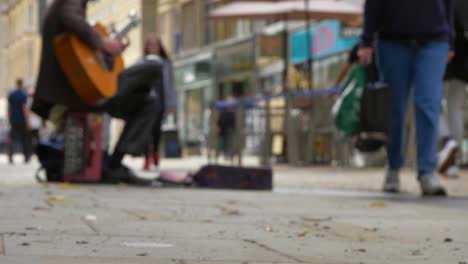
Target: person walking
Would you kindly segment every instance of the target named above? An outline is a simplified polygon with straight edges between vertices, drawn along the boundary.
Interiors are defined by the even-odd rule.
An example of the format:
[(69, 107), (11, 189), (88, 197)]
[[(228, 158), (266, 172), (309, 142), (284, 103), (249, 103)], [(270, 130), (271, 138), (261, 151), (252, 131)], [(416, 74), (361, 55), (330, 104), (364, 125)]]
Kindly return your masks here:
[(15, 150), (16, 144), (20, 144), (24, 157), (24, 162), (29, 163), (31, 154), (30, 145), (31, 140), (29, 130), (30, 127), (29, 122), (29, 108), (27, 104), (28, 97), (23, 85), (23, 80), (19, 78), (16, 82), (16, 88), (9, 94), (8, 99), (8, 113), (10, 125), (10, 137), (11, 141), (9, 145), (9, 152), (8, 150), (10, 164), (13, 164), (13, 157)]
[(162, 69), (163, 75), (161, 80), (155, 82), (152, 87), (152, 92), (155, 93), (159, 100), (160, 106), (158, 110), (155, 114), (155, 122), (152, 129), (152, 133), (153, 139), (152, 143), (148, 148), (145, 158), (143, 170), (150, 170), (151, 160), (158, 171), (160, 158), (159, 152), (159, 146), (161, 139), (162, 125), (165, 117), (170, 113), (175, 113), (176, 111), (177, 98), (173, 68), (172, 63), (168, 54), (161, 41), (156, 34), (152, 33), (146, 39), (144, 51), (144, 57), (137, 63), (143, 63), (147, 60), (158, 60), (162, 61)]
[(443, 80), (447, 62), (453, 57), (453, 14), (452, 0), (366, 0), (364, 19), (364, 33), (362, 39), (362, 45), (359, 51), (360, 60), (364, 63), (371, 63), (373, 59), (373, 47), (377, 47), (377, 57), (383, 78), (389, 85), (390, 103), (390, 141), (387, 147), (388, 170), (386, 174), (383, 188), (384, 192), (398, 192), (400, 188), (399, 173), (404, 164), (405, 124), (410, 94), (413, 93), (415, 109), (417, 135), (417, 148), (418, 178), (423, 196), (442, 196), (447, 194), (437, 174), (437, 150), (439, 117), (441, 109), (440, 103), (442, 96)]
[(464, 118), (465, 93), (468, 81), (468, 1), (464, 0), (454, 0), (455, 14), (454, 20), (456, 37), (454, 47), (455, 51), (455, 55), (452, 61), (448, 66), (446, 74), (443, 107), (443, 111), (440, 122), (440, 136), (443, 146), (438, 156), (440, 174), (449, 178), (459, 178), (460, 154), (459, 150), (463, 140), (465, 119)]

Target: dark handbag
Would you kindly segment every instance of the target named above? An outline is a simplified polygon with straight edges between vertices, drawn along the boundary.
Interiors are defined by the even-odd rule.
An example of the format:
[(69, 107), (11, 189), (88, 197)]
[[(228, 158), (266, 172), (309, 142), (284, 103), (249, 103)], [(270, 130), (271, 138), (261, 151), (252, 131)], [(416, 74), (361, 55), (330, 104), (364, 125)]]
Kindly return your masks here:
[(367, 84), (363, 94), (361, 102), (360, 127), (355, 146), (359, 150), (363, 152), (373, 152), (377, 151), (382, 147), (386, 145), (388, 141), (389, 129), (389, 115), (390, 111), (389, 88), (386, 83), (378, 81), (378, 72), (376, 67), (368, 66), (367, 73)]

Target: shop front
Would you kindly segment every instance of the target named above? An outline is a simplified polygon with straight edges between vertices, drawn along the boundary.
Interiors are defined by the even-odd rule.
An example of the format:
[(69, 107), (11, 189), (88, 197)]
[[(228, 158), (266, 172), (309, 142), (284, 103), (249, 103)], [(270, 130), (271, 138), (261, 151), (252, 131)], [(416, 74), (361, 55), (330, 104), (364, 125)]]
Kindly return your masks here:
[(228, 95), (231, 95), (237, 98), (245, 97), (254, 94), (255, 67), (254, 60), (254, 43), (252, 37), (241, 40), (227, 43), (215, 49), (215, 67), (216, 85), (217, 89), (216, 98), (220, 101)]
[[(353, 30), (338, 21), (330, 20), (313, 25), (309, 30), (303, 30), (292, 33), (290, 37), (290, 66), (288, 76), (288, 88), (292, 91), (309, 91), (309, 86), (314, 91), (333, 89), (342, 64), (347, 61), (349, 52), (359, 40)], [(333, 103), (333, 98), (328, 96), (310, 96), (302, 98), (298, 98), (291, 101), (292, 107), (298, 110), (296, 115), (289, 120), (288, 127), (294, 127), (293, 131), (301, 131), (288, 138), (290, 139), (288, 150), (297, 149), (297, 153), (288, 156), (291, 161), (301, 163), (328, 163), (332, 161), (332, 151), (335, 141), (330, 114)], [(312, 68), (308, 69), (310, 60)]]
[(180, 138), (185, 150), (190, 154), (199, 154), (202, 147), (206, 144), (206, 140), (208, 128), (208, 121), (206, 117), (209, 110), (209, 103), (213, 98), (212, 64), (211, 65), (212, 55), (211, 51), (192, 56), (178, 59), (175, 63), (175, 71), (178, 94), (178, 126), (180, 134)]

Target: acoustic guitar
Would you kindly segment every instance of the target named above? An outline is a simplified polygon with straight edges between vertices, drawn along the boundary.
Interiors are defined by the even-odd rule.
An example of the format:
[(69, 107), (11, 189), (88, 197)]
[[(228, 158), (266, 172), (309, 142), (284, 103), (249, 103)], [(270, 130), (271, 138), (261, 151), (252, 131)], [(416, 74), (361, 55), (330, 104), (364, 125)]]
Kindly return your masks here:
[[(115, 95), (117, 88), (117, 82), (119, 73), (124, 69), (124, 63), (121, 56), (113, 57), (101, 51), (94, 50), (78, 38), (77, 34), (71, 33), (66, 33), (57, 37), (54, 44), (55, 54), (62, 69), (78, 95), (87, 104), (93, 106), (98, 104)], [(102, 24), (98, 23), (93, 27), (104, 37), (111, 37), (118, 40), (122, 40), (130, 31), (140, 23), (140, 19), (137, 16), (135, 11), (129, 12), (129, 22), (119, 31), (112, 34), (108, 33)]]

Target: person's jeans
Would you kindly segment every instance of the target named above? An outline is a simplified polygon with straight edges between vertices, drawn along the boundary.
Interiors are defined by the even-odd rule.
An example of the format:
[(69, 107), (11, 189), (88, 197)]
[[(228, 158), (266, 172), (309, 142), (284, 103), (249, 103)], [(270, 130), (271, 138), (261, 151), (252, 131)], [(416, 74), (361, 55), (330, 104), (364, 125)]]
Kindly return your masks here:
[(454, 138), (461, 147), (464, 131), (464, 114), (465, 94), (465, 90), (467, 85), (464, 81), (456, 79), (452, 79), (445, 82), (444, 100), (445, 106), (443, 112), (441, 116), (440, 129), (440, 138)]
[(436, 171), (439, 118), (441, 107), (441, 101), (443, 85), (443, 79), (446, 67), (446, 62), (449, 46), (448, 42), (438, 41), (432, 41), (420, 46), (412, 46), (396, 42), (380, 40), (378, 44), (378, 57), (384, 80), (389, 83), (390, 91), (391, 110), (390, 121), (390, 141), (387, 147), (387, 156), (389, 168), (394, 171), (400, 169), (404, 163), (404, 154), (406, 122), (406, 118), (411, 88), (414, 87), (413, 97), (414, 96), (418, 161), (418, 173), (419, 177), (432, 174)]

